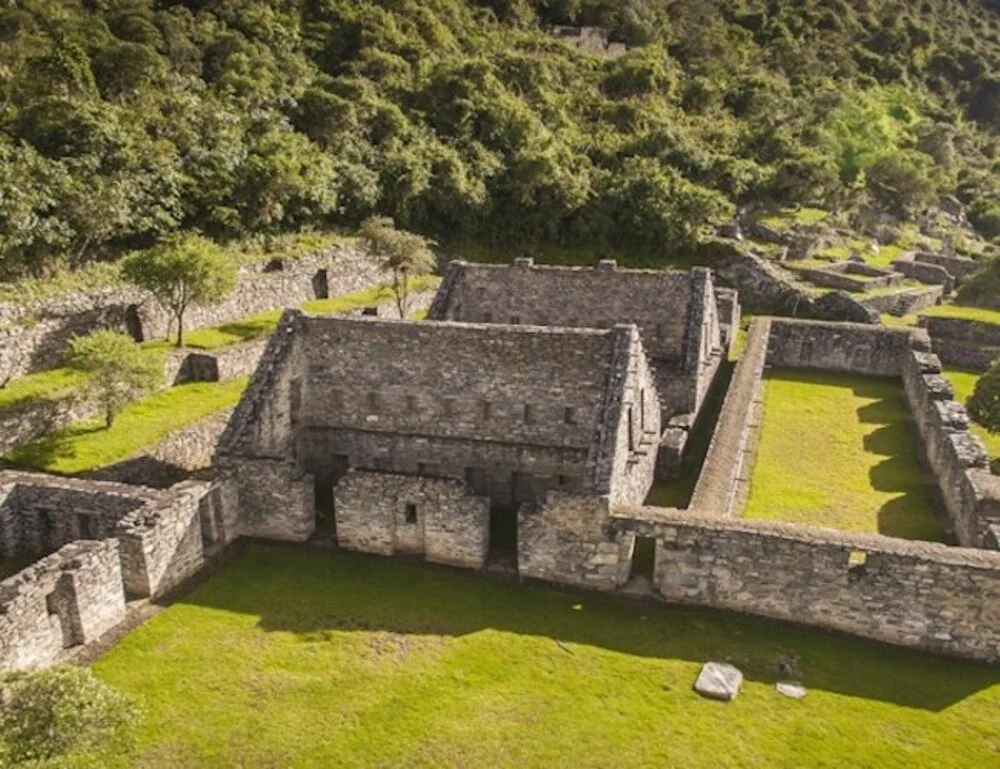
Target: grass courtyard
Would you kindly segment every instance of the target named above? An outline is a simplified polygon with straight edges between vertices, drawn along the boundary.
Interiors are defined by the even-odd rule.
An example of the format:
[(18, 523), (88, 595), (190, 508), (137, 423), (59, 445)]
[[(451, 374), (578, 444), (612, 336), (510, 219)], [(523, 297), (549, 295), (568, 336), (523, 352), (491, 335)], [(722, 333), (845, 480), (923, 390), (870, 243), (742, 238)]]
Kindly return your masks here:
[(918, 460), (918, 449), (899, 381), (828, 372), (774, 369), (766, 377), (762, 428), (745, 517), (805, 523), (853, 532), (882, 534), (913, 539), (940, 540), (943, 536)]
[[(492, 581), (480, 576), (397, 560), (252, 544), (223, 570), (130, 635), (94, 666), (100, 678), (142, 699), (146, 715), (136, 767), (142, 769), (213, 767), (510, 767), (527, 768), (670, 767), (726, 769), (799, 767), (962, 768), (996, 766), (1000, 748), (1000, 671), (808, 631), (727, 613), (635, 603), (620, 598)], [(730, 659), (748, 676), (741, 695), (728, 705), (702, 699), (690, 690), (702, 662)], [(796, 657), (808, 697), (798, 702), (775, 693), (779, 659)]]

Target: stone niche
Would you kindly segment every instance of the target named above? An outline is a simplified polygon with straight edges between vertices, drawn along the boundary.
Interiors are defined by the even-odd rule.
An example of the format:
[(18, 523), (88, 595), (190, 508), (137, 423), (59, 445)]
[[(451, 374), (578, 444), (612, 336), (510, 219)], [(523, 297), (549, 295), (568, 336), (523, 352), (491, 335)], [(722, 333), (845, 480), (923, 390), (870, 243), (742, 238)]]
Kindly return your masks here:
[(464, 483), (455, 479), (351, 470), (340, 481), (334, 490), (336, 530), (338, 543), (347, 549), (384, 555), (403, 554), (423, 555), (428, 561), (479, 570), (485, 566), (489, 545), (489, 498), (474, 495)]

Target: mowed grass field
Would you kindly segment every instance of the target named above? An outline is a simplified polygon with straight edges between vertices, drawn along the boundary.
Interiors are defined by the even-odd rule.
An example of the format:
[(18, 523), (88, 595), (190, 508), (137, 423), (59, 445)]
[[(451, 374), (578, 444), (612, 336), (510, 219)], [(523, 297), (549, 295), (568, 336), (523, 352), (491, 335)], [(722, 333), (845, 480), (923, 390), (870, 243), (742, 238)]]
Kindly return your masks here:
[(934, 512), (930, 491), (920, 473), (917, 439), (911, 428), (900, 382), (895, 380), (798, 369), (774, 369), (766, 377), (762, 428), (745, 517), (805, 523), (848, 531), (938, 541), (944, 535)]
[[(790, 768), (965, 769), (995, 767), (1000, 757), (1000, 671), (722, 612), (637, 603), (619, 597), (492, 581), (481, 576), (404, 561), (254, 544), (210, 580), (139, 628), (93, 667), (101, 679), (141, 698), (146, 713), (136, 767), (147, 769), (210, 767), (420, 767), (590, 769), (646, 767), (696, 769)], [(728, 704), (701, 699), (691, 688), (703, 661), (732, 660), (748, 676), (739, 698)], [(810, 692), (799, 702), (774, 691), (782, 659), (797, 659), (798, 675)]]

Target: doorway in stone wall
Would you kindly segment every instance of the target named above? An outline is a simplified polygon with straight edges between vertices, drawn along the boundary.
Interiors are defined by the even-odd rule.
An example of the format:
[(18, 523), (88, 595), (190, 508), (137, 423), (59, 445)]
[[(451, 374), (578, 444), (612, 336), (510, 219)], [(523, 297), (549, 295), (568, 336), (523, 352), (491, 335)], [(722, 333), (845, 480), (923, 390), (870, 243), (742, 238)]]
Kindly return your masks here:
[(144, 333), (141, 319), (137, 305), (132, 304), (127, 306), (124, 319), (127, 332), (135, 342), (140, 343), (145, 341)]
[(622, 589), (624, 592), (636, 595), (646, 595), (652, 592), (655, 569), (656, 543), (655, 538), (637, 536), (633, 547), (629, 580)]
[(332, 455), (321, 472), (316, 473), (314, 477), (315, 531), (315, 537), (336, 542), (336, 518), (334, 490), (337, 484), (350, 468), (350, 460), (348, 455), (337, 454)]
[(325, 269), (319, 269), (314, 275), (312, 279), (312, 285), (314, 294), (316, 299), (329, 299), (329, 282), (328, 271)]

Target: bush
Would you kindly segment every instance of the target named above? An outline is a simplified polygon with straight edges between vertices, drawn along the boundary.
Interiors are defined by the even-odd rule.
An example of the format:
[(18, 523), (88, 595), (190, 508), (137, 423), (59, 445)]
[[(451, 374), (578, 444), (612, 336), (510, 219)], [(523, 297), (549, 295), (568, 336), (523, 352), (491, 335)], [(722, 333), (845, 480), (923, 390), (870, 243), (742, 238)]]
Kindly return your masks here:
[(972, 394), (969, 398), (966, 405), (971, 418), (992, 433), (1000, 433), (1000, 361), (993, 364), (987, 372), (977, 380)]
[(0, 680), (3, 694), (3, 706), (0, 710), (0, 766), (29, 769), (53, 769), (65, 767), (96, 769), (114, 766), (114, 756), (126, 756), (131, 750), (140, 718), (139, 708), (132, 699), (106, 685), (86, 669), (62, 666), (40, 671), (11, 674)]

